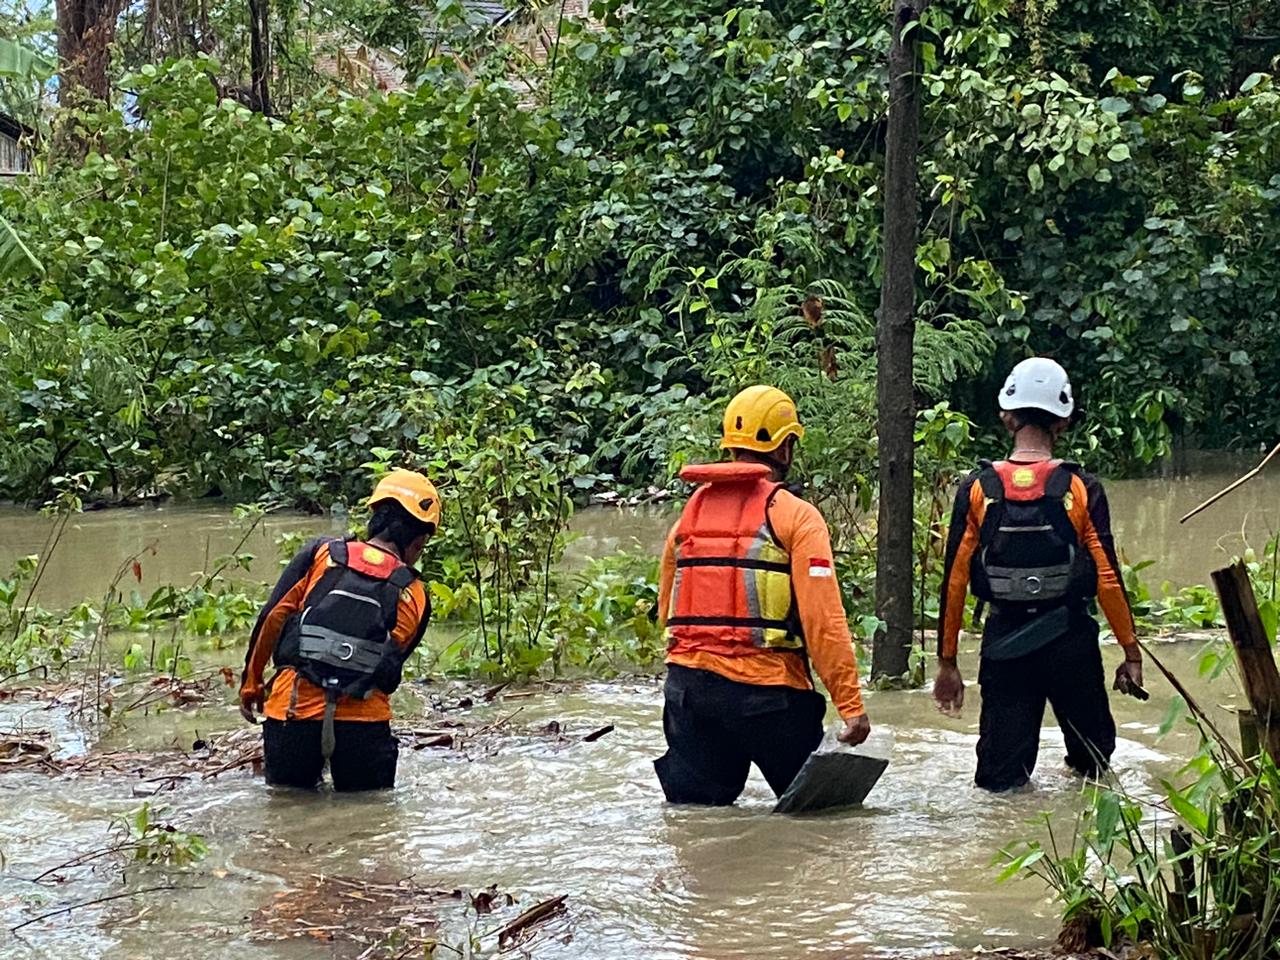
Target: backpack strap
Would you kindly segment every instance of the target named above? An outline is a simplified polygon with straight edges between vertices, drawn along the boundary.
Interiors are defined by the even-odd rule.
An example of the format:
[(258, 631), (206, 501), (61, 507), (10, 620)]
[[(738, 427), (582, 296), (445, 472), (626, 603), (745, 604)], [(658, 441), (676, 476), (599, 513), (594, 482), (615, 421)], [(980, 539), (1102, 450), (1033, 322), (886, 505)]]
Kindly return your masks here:
[(771, 510), (775, 499), (779, 492), (786, 491), (791, 493), (795, 496), (799, 496), (787, 483), (777, 483), (767, 497), (765, 504), (765, 524), (767, 529), (775, 544), (781, 545), (781, 541), (778, 536), (772, 522), (771, 515)]
[(1078, 464), (1062, 461), (1046, 480), (1044, 490), (1044, 498), (1051, 503), (1048, 509), (1048, 519), (1054, 526), (1057, 533), (1068, 543), (1079, 544), (1079, 535), (1065, 507), (1064, 499), (1071, 490), (1073, 478), (1078, 475), (1080, 468)]
[(402, 563), (393, 571), (388, 580), (391, 585), (396, 588), (397, 594), (407, 588), (419, 578), (414, 568)]
[(335, 538), (329, 542), (329, 557), (336, 565), (343, 566), (348, 566), (349, 555), (347, 543), (345, 540)]
[(1080, 468), (1077, 464), (1065, 461), (1060, 461), (1056, 468), (1045, 481), (1044, 496), (1056, 499), (1062, 499), (1070, 491), (1073, 477), (1079, 474)]
[(977, 480), (988, 503), (984, 515), (979, 534), (979, 542), (983, 545), (990, 544), (1000, 523), (1005, 499), (1005, 492), (1003, 482), (992, 461), (988, 460), (980, 460)]

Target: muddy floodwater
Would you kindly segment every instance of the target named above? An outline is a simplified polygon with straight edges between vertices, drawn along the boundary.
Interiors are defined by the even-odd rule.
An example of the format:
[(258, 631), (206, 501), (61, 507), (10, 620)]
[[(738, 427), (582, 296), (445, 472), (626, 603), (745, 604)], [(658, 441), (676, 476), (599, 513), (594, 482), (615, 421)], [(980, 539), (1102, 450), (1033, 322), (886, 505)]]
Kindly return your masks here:
[[(995, 798), (971, 787), (979, 692), (972, 684), (963, 719), (941, 718), (926, 691), (867, 693), (872, 723), (894, 735), (893, 763), (863, 810), (810, 819), (771, 817), (772, 795), (756, 773), (736, 809), (678, 809), (665, 806), (650, 764), (662, 750), (660, 681), (643, 679), (513, 689), (466, 712), (468, 724), (503, 720), (511, 734), (480, 751), (402, 750), (398, 788), (385, 795), (354, 797), (272, 791), (242, 768), (208, 781), (196, 776), (152, 800), (175, 825), (205, 835), (210, 855), (184, 873), (137, 866), (121, 888), (117, 866), (71, 872), (63, 886), (33, 884), (31, 878), (107, 841), (114, 819), (138, 806), (137, 775), (53, 777), (34, 769), (0, 770), (0, 958), (158, 958), (190, 960), (348, 956), (323, 941), (255, 943), (250, 919), (279, 895), (315, 875), (415, 880), (442, 889), (478, 890), (494, 885), (526, 905), (564, 894), (570, 911), (555, 935), (538, 942), (534, 956), (599, 960), (752, 960), (799, 957), (925, 956), (951, 949), (1049, 944), (1056, 933), (1056, 908), (1035, 880), (996, 885), (992, 859), (1005, 844), (1044, 833), (1026, 822), (1046, 810), (1068, 836), (1080, 804), (1080, 784), (1063, 770), (1061, 733), (1047, 725), (1033, 790)], [(1128, 560), (1155, 559), (1154, 580), (1205, 582), (1209, 571), (1248, 541), (1259, 548), (1280, 521), (1280, 471), (1264, 476), (1208, 514), (1181, 528), (1177, 518), (1237, 474), (1238, 459), (1200, 463), (1196, 475), (1109, 483), (1117, 537)], [(39, 590), (39, 601), (52, 608), (99, 596), (125, 556), (155, 545), (143, 562), (143, 592), (165, 583), (182, 583), (236, 545), (242, 533), (223, 508), (168, 507), (86, 514), (72, 523)], [(1120, 734), (1114, 765), (1129, 790), (1148, 796), (1195, 753), (1194, 732), (1182, 726), (1159, 738), (1173, 692), (1149, 668), (1150, 703), (1113, 698)], [(98, 749), (161, 749), (241, 726), (227, 691), (225, 703), (132, 718)], [(575, 562), (624, 550), (656, 549), (670, 519), (667, 510), (585, 510), (576, 518)], [(49, 730), (63, 757), (87, 750), (97, 736), (40, 699), (0, 699), (0, 730)], [(338, 520), (288, 516), (270, 518), (242, 548), (258, 556), (250, 575), (267, 581), (277, 571), (277, 536), (342, 531)], [(1195, 642), (1161, 643), (1159, 652), (1226, 725), (1237, 695), (1230, 675), (1210, 685), (1194, 670)], [(42, 547), (50, 521), (31, 513), (0, 510), (0, 568)], [(183, 886), (90, 906), (9, 932), (11, 927), (47, 910), (165, 883)], [(242, 646), (204, 652), (202, 666), (240, 666)], [(424, 684), (397, 696), (404, 721), (435, 688)], [(554, 720), (568, 737), (524, 736)], [(578, 737), (607, 723), (616, 729), (593, 743)], [(971, 640), (963, 660), (967, 680), (976, 674)], [(1103, 649), (1110, 674), (1121, 654), (1110, 644)], [(480, 935), (491, 927), (483, 916), (468, 921)]]
[[(1079, 784), (1063, 770), (1060, 733), (1047, 727), (1034, 790), (993, 798), (970, 786), (976, 737), (977, 690), (962, 720), (940, 718), (925, 692), (869, 693), (869, 715), (896, 738), (893, 762), (863, 811), (794, 820), (769, 815), (773, 797), (756, 774), (736, 809), (678, 809), (665, 806), (650, 765), (661, 746), (660, 689), (656, 679), (544, 689), (474, 709), (475, 720), (518, 712), (512, 730), (536, 729), (555, 719), (572, 736), (613, 722), (615, 731), (593, 743), (513, 737), (476, 758), (429, 750), (402, 752), (398, 789), (390, 794), (362, 797), (276, 792), (244, 771), (186, 784), (154, 800), (170, 820), (207, 837), (209, 858), (172, 881), (199, 889), (147, 894), (25, 927), (19, 938), (7, 929), (40, 911), (122, 890), (109, 870), (48, 890), (24, 880), (105, 842), (111, 819), (139, 805), (129, 778), (52, 779), (38, 772), (0, 772), (0, 847), (7, 859), (0, 880), (0, 919), (5, 958), (284, 958), (338, 955), (314, 943), (251, 944), (248, 918), (291, 885), (320, 874), (390, 878), (409, 876), (441, 889), (499, 887), (528, 903), (567, 893), (569, 938), (543, 941), (535, 956), (572, 958), (718, 958), (912, 956), (961, 947), (1047, 944), (1056, 932), (1054, 908), (1035, 880), (996, 886), (990, 860), (1004, 844), (1042, 832), (1024, 822), (1047, 810), (1067, 833), (1079, 803)], [(1152, 702), (1114, 700), (1121, 732), (1115, 765), (1128, 788), (1146, 795), (1194, 752), (1189, 731), (1156, 739), (1171, 694), (1163, 680), (1151, 679)], [(134, 721), (110, 746), (155, 746), (239, 724), (230, 705)], [(81, 738), (57, 713), (37, 704), (0, 703), (0, 728), (51, 727), (73, 751)], [(1192, 644), (1162, 644), (1164, 657), (1191, 678)], [(1194, 687), (1215, 705), (1231, 703), (1229, 683), (1208, 691), (1202, 682)], [(133, 888), (151, 885), (144, 869), (130, 874)], [(1106, 649), (1108, 666), (1118, 661), (1118, 650)]]
[[(1127, 562), (1155, 561), (1145, 575), (1156, 588), (1165, 580), (1176, 586), (1207, 583), (1209, 571), (1250, 545), (1259, 550), (1280, 527), (1280, 465), (1273, 468), (1187, 524), (1179, 525), (1179, 518), (1256, 463), (1252, 457), (1199, 453), (1186, 456), (1178, 469), (1150, 478), (1109, 481), (1107, 487), (1117, 544)], [(37, 601), (51, 608), (65, 607), (87, 598), (99, 598), (127, 556), (152, 549), (142, 560), (144, 594), (162, 585), (189, 583), (218, 558), (235, 550), (245, 530), (223, 506), (166, 505), (158, 507), (92, 512), (76, 517), (68, 526), (36, 594)], [(578, 537), (567, 559), (572, 564), (617, 553), (659, 550), (672, 516), (669, 505), (634, 509), (592, 508), (579, 511), (572, 524)], [(248, 573), (233, 571), (228, 576), (271, 580), (279, 568), (277, 540), (284, 535), (341, 534), (346, 529), (343, 518), (277, 514), (267, 517), (240, 549), (255, 556)], [(0, 575), (8, 571), (17, 558), (42, 552), (52, 521), (35, 512), (0, 506)]]

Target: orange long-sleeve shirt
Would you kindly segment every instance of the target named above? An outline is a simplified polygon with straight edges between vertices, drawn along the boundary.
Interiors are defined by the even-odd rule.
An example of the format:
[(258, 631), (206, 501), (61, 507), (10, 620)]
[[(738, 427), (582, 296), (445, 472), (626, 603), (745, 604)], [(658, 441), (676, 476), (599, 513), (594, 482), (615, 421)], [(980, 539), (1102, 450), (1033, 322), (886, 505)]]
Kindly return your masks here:
[[(774, 498), (769, 509), (769, 522), (780, 544), (790, 557), (791, 580), (809, 659), (828, 690), (841, 717), (847, 719), (864, 714), (856, 659), (837, 580), (832, 576), (812, 576), (811, 569), (833, 569), (833, 558), (828, 527), (817, 508), (783, 489)], [(710, 671), (735, 681), (759, 685), (785, 686), (806, 690), (814, 688), (803, 658), (790, 651), (761, 651), (748, 656), (727, 657), (703, 651), (669, 653), (666, 663)], [(675, 524), (668, 535), (660, 565), (659, 614), (664, 623), (670, 606), (676, 568)]]
[[(296, 556), (286, 568), (261, 614), (253, 631), (240, 690), (241, 701), (256, 700), (264, 695), (264, 673), (285, 622), (303, 609), (304, 600), (329, 567), (329, 550), (326, 541), (313, 541)], [(325, 693), (288, 666), (273, 675), (263, 712), (269, 719), (322, 719), (325, 707)], [(429, 619), (430, 607), (423, 584), (416, 580), (400, 594), (397, 612), (397, 622), (391, 636), (407, 656), (421, 640)], [(341, 698), (336, 709), (335, 719), (378, 722), (392, 719), (388, 694), (375, 688), (367, 699)]]
[[(1137, 642), (1135, 627), (1116, 559), (1107, 501), (1100, 481), (1088, 474), (1072, 476), (1070, 492), (1066, 502), (1068, 515), (1080, 541), (1089, 551), (1097, 570), (1097, 600), (1118, 642), (1127, 648)], [(981, 527), (986, 514), (987, 502), (975, 472), (960, 485), (953, 510), (944, 573), (939, 624), (939, 656), (949, 659), (956, 656), (969, 584), (972, 558), (978, 546)]]

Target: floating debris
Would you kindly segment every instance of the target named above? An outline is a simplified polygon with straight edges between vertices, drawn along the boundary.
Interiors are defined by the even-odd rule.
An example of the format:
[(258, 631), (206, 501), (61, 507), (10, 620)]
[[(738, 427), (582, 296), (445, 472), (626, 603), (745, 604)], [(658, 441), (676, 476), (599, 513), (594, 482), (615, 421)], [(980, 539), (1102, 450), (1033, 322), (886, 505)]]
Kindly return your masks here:
[(365, 960), (389, 948), (398, 956), (416, 955), (459, 938), (469, 940), (473, 945), (494, 936), (500, 952), (524, 946), (552, 921), (566, 916), (567, 897), (559, 896), (540, 902), (489, 933), (478, 933), (463, 921), (468, 910), (477, 917), (497, 914), (516, 905), (515, 898), (492, 887), (476, 892), (430, 888), (407, 878), (389, 882), (354, 877), (311, 874), (298, 888), (280, 892), (250, 918), (250, 938), (258, 943), (297, 940), (333, 944), (336, 955)]
[(279, 893), (250, 919), (251, 939), (258, 941), (306, 940), (353, 945), (350, 955), (367, 956), (381, 945), (395, 944), (404, 949), (426, 948), (438, 942), (439, 921), (434, 910), (439, 904), (450, 902), (463, 903), (463, 893), (459, 890), (444, 891), (424, 887), (407, 878), (390, 884), (348, 877), (311, 875), (300, 888)]
[[(255, 776), (260, 774), (263, 754), (260, 730), (246, 727), (196, 740), (191, 751), (173, 749), (160, 751), (116, 751), (90, 752), (74, 758), (49, 762), (49, 771), (70, 777), (101, 776), (115, 776), (140, 779), (134, 794), (143, 796), (169, 789), (186, 780), (198, 778), (207, 780), (232, 771), (249, 768)], [(155, 788), (148, 791), (148, 784)]]
[(53, 750), (53, 735), (47, 730), (24, 730), (20, 731), (0, 731), (0, 767), (43, 767), (49, 763)]

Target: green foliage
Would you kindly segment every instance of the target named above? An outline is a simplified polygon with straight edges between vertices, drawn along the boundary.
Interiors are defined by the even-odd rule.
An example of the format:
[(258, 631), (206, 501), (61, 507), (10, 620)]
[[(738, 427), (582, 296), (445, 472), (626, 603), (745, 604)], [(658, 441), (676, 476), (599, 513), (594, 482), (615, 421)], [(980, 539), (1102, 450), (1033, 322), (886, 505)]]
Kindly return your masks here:
[(8, 221), (0, 216), (0, 277), (11, 279), (21, 279), (33, 273), (42, 273), (44, 269), (42, 264), (34, 255), (18, 233)]
[[(322, 15), (402, 54), (411, 89), (349, 96), (305, 73), (323, 51), (308, 45), (296, 3), (273, 4), (279, 118), (266, 118), (237, 102), (246, 55), (243, 10), (212, 3), (197, 44), (127, 13), (118, 57), (131, 106), (61, 115), (88, 147), (84, 157), (0, 187), (0, 495), (25, 500), (51, 496), (61, 475), (95, 473), (97, 491), (120, 499), (156, 487), (318, 507), (357, 503), (368, 493), (361, 465), (411, 464), (430, 471), (445, 491), (447, 515), (427, 568), (438, 612), (469, 626), (446, 660), (461, 667), (525, 674), (585, 664), (600, 605), (631, 617), (617, 585), (579, 590), (566, 608), (555, 573), (573, 506), (600, 485), (657, 486), (688, 461), (713, 458), (719, 406), (746, 383), (772, 381), (794, 394), (808, 426), (795, 475), (832, 523), (844, 592), (860, 633), (872, 630), (875, 373), (888, 20), (882, 3), (597, 1), (591, 24), (567, 21), (546, 67), (533, 65), (452, 1), (436, 5), (425, 28), (415, 6), (352, 1)], [(1272, 241), (1280, 225), (1280, 94), (1265, 37), (1274, 14), (1201, 0), (1123, 4), (1106, 0), (933, 2), (919, 28), (923, 88), (917, 350), (920, 624), (932, 620), (946, 498), (975, 430), (994, 426), (993, 391), (1009, 363), (1031, 353), (1053, 353), (1068, 366), (1089, 411), (1077, 454), (1095, 466), (1123, 471), (1152, 462), (1188, 436), (1227, 446), (1280, 431), (1280, 392), (1263, 372), (1279, 364), (1280, 287)], [(248, 626), (255, 597), (213, 581), (112, 606), (109, 618), (145, 630), (181, 620), (183, 634), (220, 637)], [(1211, 595), (1165, 591), (1138, 604), (1150, 622), (1207, 626), (1219, 618)], [(7, 45), (0, 60), (35, 84), (34, 61)], [(48, 26), (9, 32), (38, 54)], [(634, 662), (648, 658), (653, 642), (637, 621)]]
[(180, 830), (170, 823), (157, 818), (157, 812), (149, 803), (145, 803), (119, 820), (117, 828), (136, 862), (182, 868), (201, 862), (209, 852), (208, 844), (202, 835)]
[[(874, 466), (871, 321), (878, 301), (886, 19), (876, 3), (750, 4), (651, 0), (597, 3), (598, 24), (566, 23), (556, 55), (539, 69), (468, 22), (461, 4), (439, 4), (427, 29), (398, 8), (348, 2), (329, 14), (402, 51), (417, 85), (409, 91), (353, 97), (294, 84), (276, 121), (220, 97), (210, 78), (238, 73), (244, 53), (242, 18), (214, 4), (208, 14), (230, 63), (163, 60), (163, 36), (123, 52), (140, 124), (110, 109), (76, 119), (92, 148), (83, 162), (0, 188), (0, 334), (6, 345), (0, 401), (0, 491), (42, 497), (59, 471), (94, 469), (119, 497), (160, 482), (177, 492), (280, 496), (311, 507), (361, 496), (355, 470), (373, 448), (414, 452), (422, 427), (404, 413), (442, 385), (491, 375), (561, 384), (592, 368), (594, 387), (543, 404), (557, 423), (576, 412), (581, 429), (554, 437), (565, 456), (591, 456), (596, 471), (642, 487), (707, 444), (710, 408), (747, 380), (772, 379), (796, 391), (815, 434), (807, 445), (815, 491), (865, 503)], [(1280, 427), (1280, 396), (1260, 371), (1274, 367), (1280, 290), (1269, 254), (1280, 216), (1276, 81), (1253, 38), (1267, 12), (1221, 11), (1207, 0), (1125, 5), (1067, 0), (931, 4), (920, 30), (924, 96), (917, 376), (924, 404), (946, 399), (992, 425), (991, 393), (1008, 363), (1031, 352), (1054, 353), (1070, 368), (1091, 412), (1081, 444), (1093, 465), (1123, 469), (1159, 458), (1179, 436), (1230, 445)], [(305, 62), (294, 4), (276, 10), (279, 44)], [(821, 322), (805, 322), (801, 307), (814, 295), (826, 301)], [(1115, 30), (1093, 32), (1102, 8)]]
[(71, 658), (74, 641), (92, 628), (97, 614), (85, 603), (62, 615), (55, 615), (30, 603), (31, 587), (39, 570), (39, 558), (33, 555), (18, 559), (8, 577), (0, 578), (0, 676), (27, 674), (43, 668), (58, 668)]
[(1212, 587), (1197, 585), (1175, 588), (1167, 581), (1161, 583), (1158, 594), (1154, 594), (1150, 585), (1141, 574), (1154, 564), (1152, 559), (1133, 564), (1121, 563), (1121, 573), (1137, 627), (1145, 631), (1210, 630), (1225, 627), (1217, 595)]
[(661, 664), (666, 652), (666, 639), (657, 622), (657, 558), (621, 554), (589, 563), (585, 570), (569, 579), (549, 615), (549, 631), (556, 639), (551, 661), (555, 670), (574, 669), (600, 675), (624, 668), (652, 668)]
[[(540, 673), (554, 675), (609, 675), (620, 671), (653, 668), (665, 657), (665, 639), (656, 621), (657, 581), (657, 558), (622, 555), (589, 562), (580, 573), (554, 576), (549, 594), (518, 595), (507, 601), (522, 617), (538, 616), (541, 626), (531, 643), (519, 634), (499, 664), (493, 651), (483, 646), (484, 632), (467, 628), (435, 656), (434, 663), (423, 665), (426, 654), (419, 655), (418, 662), (411, 665), (415, 674), (437, 670), (446, 674), (469, 676), (478, 674), (527, 677)], [(441, 583), (432, 583), (436, 596), (452, 596), (452, 591)], [(451, 608), (449, 612), (463, 611), (475, 616), (472, 605)]]
[(1205, 750), (1184, 769), (1182, 784), (1164, 781), (1153, 811), (1116, 783), (1087, 789), (1088, 802), (1069, 839), (1056, 835), (1052, 818), (1042, 818), (1048, 845), (1032, 840), (1002, 852), (1002, 881), (1024, 873), (1041, 878), (1059, 898), (1065, 925), (1078, 945), (1112, 947), (1121, 941), (1149, 944), (1157, 955), (1202, 960), (1225, 957), (1260, 958), (1271, 956), (1280, 926), (1280, 889), (1275, 866), (1280, 850), (1280, 771), (1267, 753), (1245, 761), (1205, 727)]

